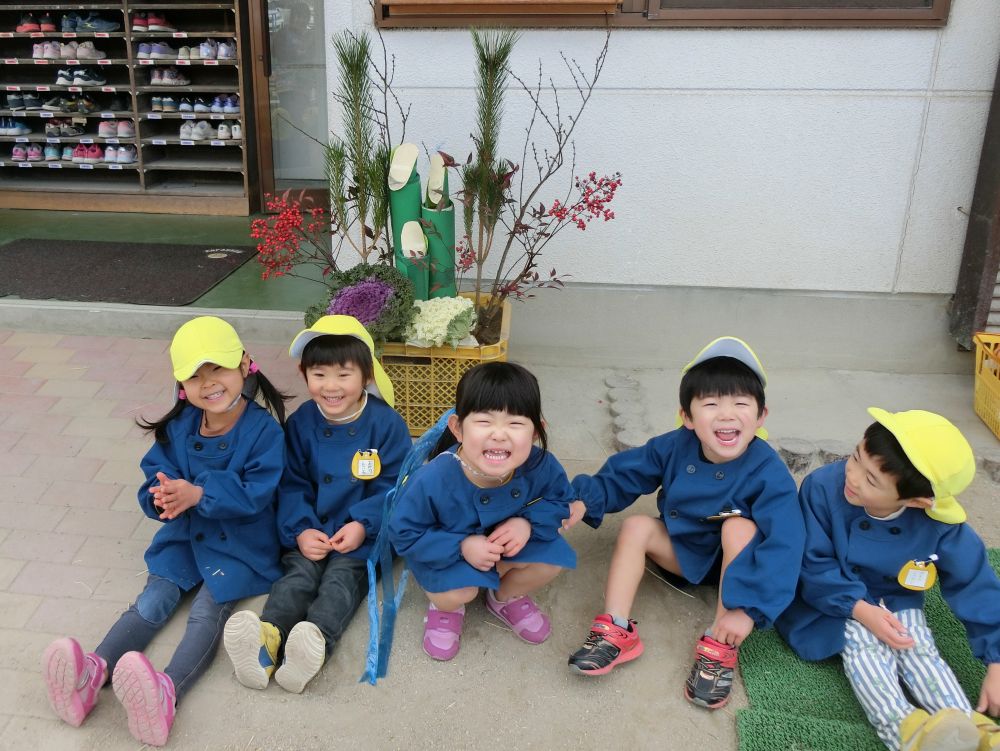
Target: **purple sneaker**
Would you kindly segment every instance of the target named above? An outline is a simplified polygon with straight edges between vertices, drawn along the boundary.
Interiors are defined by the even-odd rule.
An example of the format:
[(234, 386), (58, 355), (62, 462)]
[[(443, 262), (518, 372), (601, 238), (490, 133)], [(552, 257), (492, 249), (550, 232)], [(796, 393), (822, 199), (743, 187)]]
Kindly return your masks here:
[(78, 642), (70, 636), (54, 640), (45, 650), (41, 663), (50, 705), (55, 713), (65, 722), (78, 728), (96, 704), (101, 688), (107, 680), (107, 663), (94, 653), (84, 653)]
[(425, 627), (423, 641), (423, 649), (432, 659), (443, 661), (451, 660), (459, 651), (461, 634), (464, 618), (464, 607), (459, 611), (441, 611), (429, 605), (425, 621)]
[(151, 43), (143, 42), (139, 44), (136, 55), (137, 59), (150, 59), (151, 55), (152, 47)]
[(175, 690), (172, 680), (164, 673), (156, 671), (143, 653), (132, 651), (122, 656), (116, 666), (112, 680), (115, 694), (126, 710), (130, 733), (140, 742), (154, 746), (162, 746), (166, 744), (175, 716)]
[(487, 609), (509, 627), (513, 630), (518, 637), (531, 644), (539, 644), (545, 641), (551, 634), (551, 625), (548, 617), (542, 613), (532, 599), (526, 596), (515, 598), (505, 603), (501, 603), (495, 599), (492, 590), (488, 590), (486, 600)]

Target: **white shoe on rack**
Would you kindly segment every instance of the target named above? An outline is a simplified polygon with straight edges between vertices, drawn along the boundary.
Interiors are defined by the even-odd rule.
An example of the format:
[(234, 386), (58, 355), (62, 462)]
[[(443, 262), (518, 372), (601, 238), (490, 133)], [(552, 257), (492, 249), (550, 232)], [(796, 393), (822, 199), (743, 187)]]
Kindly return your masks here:
[(232, 140), (242, 140), (242, 131), (241, 126), (239, 122), (235, 122), (231, 127), (231, 136)]
[(217, 133), (217, 138), (220, 140), (230, 140), (232, 136), (231, 135), (231, 130), (230, 126), (225, 123), (219, 123)]

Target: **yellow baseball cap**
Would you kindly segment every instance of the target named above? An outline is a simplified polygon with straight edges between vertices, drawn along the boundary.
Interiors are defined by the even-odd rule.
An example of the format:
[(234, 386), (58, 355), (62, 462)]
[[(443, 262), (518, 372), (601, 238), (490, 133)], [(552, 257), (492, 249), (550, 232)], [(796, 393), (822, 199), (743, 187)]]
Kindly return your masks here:
[(682, 373), (686, 373), (696, 366), (710, 359), (721, 357), (727, 357), (735, 359), (748, 367), (761, 381), (762, 386), (766, 387), (767, 380), (765, 371), (759, 359), (750, 347), (743, 340), (729, 336), (723, 336), (714, 340), (707, 345), (682, 369)]
[(244, 347), (238, 335), (231, 325), (222, 319), (210, 315), (192, 319), (181, 326), (175, 334), (170, 346), (170, 355), (175, 379), (180, 382), (192, 377), (202, 364), (211, 363), (227, 368), (235, 369), (241, 362), (244, 352)]
[(971, 447), (959, 430), (943, 416), (921, 410), (914, 410), (892, 413), (879, 408), (872, 407), (867, 410), (870, 415), (892, 433), (913, 465), (931, 483), (935, 503), (925, 511), (933, 519), (950, 524), (963, 523), (968, 516), (956, 498), (973, 480), (976, 469), (975, 458)]
[(302, 353), (307, 344), (315, 338), (326, 335), (341, 335), (352, 336), (366, 344), (372, 355), (374, 378), (374, 382), (365, 386), (367, 391), (383, 400), (390, 406), (394, 406), (394, 390), (391, 382), (375, 355), (374, 343), (369, 333), (355, 317), (344, 315), (328, 315), (320, 318), (310, 327), (299, 332), (293, 340), (289, 348), (290, 357), (301, 359)]

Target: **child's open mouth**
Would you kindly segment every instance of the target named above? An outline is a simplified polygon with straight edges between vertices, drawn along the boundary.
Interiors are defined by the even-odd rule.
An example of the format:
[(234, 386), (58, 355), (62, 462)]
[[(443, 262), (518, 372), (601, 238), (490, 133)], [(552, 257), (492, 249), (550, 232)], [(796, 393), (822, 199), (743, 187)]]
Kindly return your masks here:
[(510, 456), (512, 452), (504, 450), (491, 449), (489, 450), (484, 450), (482, 454), (485, 460), (489, 463), (501, 463), (507, 460)]
[(215, 401), (219, 399), (224, 395), (224, 390), (219, 390), (221, 391), (214, 392), (203, 397), (205, 401), (210, 402)]
[(736, 429), (723, 429), (715, 431), (715, 435), (720, 444), (727, 447), (736, 445), (740, 435), (740, 431)]

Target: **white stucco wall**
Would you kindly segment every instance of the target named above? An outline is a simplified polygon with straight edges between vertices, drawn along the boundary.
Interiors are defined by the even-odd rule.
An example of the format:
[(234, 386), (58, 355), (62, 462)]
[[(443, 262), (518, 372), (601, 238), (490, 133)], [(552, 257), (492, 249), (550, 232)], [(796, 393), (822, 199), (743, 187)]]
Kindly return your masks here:
[[(1000, 48), (1000, 1), (954, 0), (949, 25), (942, 29), (660, 29), (615, 31), (600, 85), (576, 133), (581, 170), (624, 173), (614, 223), (558, 237), (547, 249), (544, 264), (583, 282), (862, 292), (952, 293), (960, 260), (970, 203)], [(397, 64), (395, 90), (413, 106), (406, 139), (463, 158), (470, 152), (474, 110), (471, 42), (467, 31), (397, 30), (383, 33)], [(538, 59), (561, 88), (567, 84), (559, 50), (588, 65), (602, 44), (603, 32), (588, 30), (524, 30), (511, 66), (528, 79), (536, 75)], [(325, 0), (328, 38), (344, 27), (372, 28), (367, 0)], [(528, 111), (526, 98), (513, 89), (509, 95), (502, 150), (513, 158), (519, 155)], [(332, 49), (328, 47), (329, 90), (338, 86)], [(339, 110), (330, 98), (331, 131), (339, 132)]]

